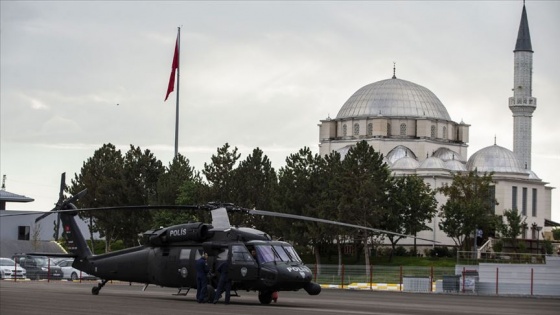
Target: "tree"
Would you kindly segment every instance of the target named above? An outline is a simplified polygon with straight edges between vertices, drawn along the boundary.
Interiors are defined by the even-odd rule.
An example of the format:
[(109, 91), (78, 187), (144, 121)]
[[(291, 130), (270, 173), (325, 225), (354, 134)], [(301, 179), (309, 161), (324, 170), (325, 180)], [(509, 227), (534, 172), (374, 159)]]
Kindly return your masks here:
[(493, 230), (497, 221), (497, 217), (493, 213), (495, 202), (492, 186), (492, 173), (488, 174), (484, 173), (481, 177), (476, 171), (472, 171), (467, 174), (455, 174), (451, 185), (445, 185), (439, 189), (448, 199), (446, 203), (442, 206), (442, 211), (439, 215), (442, 219), (438, 226), (454, 241), (457, 246), (466, 250), (469, 246), (471, 242), (465, 243), (470, 234), (474, 234), (476, 229), (481, 229), (487, 232)]
[(170, 162), (168, 167), (165, 167), (164, 172), (159, 177), (157, 183), (157, 200), (158, 204), (176, 204), (181, 185), (186, 181), (191, 180), (197, 176), (197, 172), (195, 172), (194, 167), (191, 167), (189, 160), (179, 153), (178, 155), (173, 158), (172, 162)]
[[(437, 201), (435, 198), (435, 192), (422, 179), (414, 175), (412, 176), (402, 176), (394, 179), (392, 189), (390, 194), (388, 210), (385, 213), (383, 222), (386, 230), (392, 231), (398, 233), (416, 236), (418, 232), (426, 230), (433, 230), (425, 224), (431, 220), (437, 211)], [(405, 236), (388, 234), (387, 237), (390, 241), (392, 246), (391, 258), (399, 240)], [(414, 239), (414, 251), (416, 254), (416, 239)]]
[[(90, 208), (95, 208), (105, 206), (113, 206), (126, 205), (128, 201), (125, 195), (123, 172), (124, 172), (124, 160), (120, 151), (116, 149), (114, 145), (109, 143), (103, 145), (100, 149), (96, 150), (93, 155), (84, 162), (79, 174), (75, 174), (74, 179), (71, 180), (71, 185), (67, 190), (73, 195), (87, 188), (89, 192), (76, 203), (81, 207)], [(90, 220), (90, 228), (91, 237), (93, 240), (93, 232), (99, 232), (106, 242), (105, 251), (110, 251), (111, 242), (117, 237), (115, 232), (118, 227), (113, 219), (114, 212), (104, 211), (91, 211), (86, 213), (80, 213), (80, 218)]]
[(234, 188), (231, 183), (232, 172), (240, 156), (237, 147), (230, 151), (230, 146), (227, 142), (223, 147), (217, 149), (217, 155), (212, 155), (211, 159), (212, 163), (210, 164), (204, 163), (204, 169), (202, 172), (209, 184), (208, 199), (209, 200), (220, 202), (230, 202), (231, 194)]
[[(319, 192), (320, 155), (313, 155), (309, 147), (304, 147), (294, 154), (291, 154), (286, 160), (286, 166), (281, 168), (279, 172), (278, 179), (279, 183), (276, 197), (278, 210), (282, 212), (298, 215), (317, 217), (316, 213), (319, 202)], [(289, 221), (285, 220), (276, 224), (276, 234), (292, 240), (298, 245), (313, 245), (317, 264), (320, 264), (320, 254), (319, 247), (322, 237), (321, 228), (317, 223), (304, 221)]]
[[(372, 228), (381, 228), (381, 219), (385, 213), (388, 197), (391, 187), (391, 177), (389, 168), (383, 161), (383, 155), (377, 152), (365, 141), (361, 141), (349, 150), (342, 163), (340, 194), (341, 198), (340, 203), (340, 209), (345, 218), (353, 224), (360, 225)], [(370, 266), (370, 251), (369, 244), (375, 238), (380, 236), (364, 230), (358, 232), (357, 238), (363, 244), (366, 267), (368, 273)]]
[[(180, 204), (185, 205), (189, 204), (191, 205), (203, 202), (200, 195), (196, 190), (203, 184), (199, 174), (190, 164), (189, 160), (179, 153), (165, 169), (164, 173), (159, 176), (157, 184), (157, 194), (158, 204), (169, 205)], [(167, 209), (157, 211), (153, 213), (153, 228), (174, 225), (196, 220), (197, 215), (191, 212), (180, 210)]]
[[(248, 208), (269, 210), (272, 208), (273, 196), (278, 183), (276, 173), (268, 157), (259, 148), (255, 148), (252, 153), (245, 160), (240, 162), (238, 167), (234, 170), (231, 179), (231, 183), (233, 187), (231, 194), (231, 202), (242, 207)], [(233, 222), (240, 225), (255, 226), (267, 230), (266, 224), (269, 220), (263, 218), (247, 216), (242, 214), (232, 216)]]
[(517, 209), (505, 209), (503, 216), (507, 222), (500, 221), (498, 226), (500, 232), (503, 237), (510, 241), (516, 252), (517, 250), (517, 237), (521, 234), (523, 229), (526, 224), (526, 218), (523, 218)]
[[(321, 160), (318, 186), (319, 196), (317, 206), (317, 217), (342, 222), (346, 221), (344, 214), (341, 210), (340, 204), (342, 197), (341, 192), (341, 188), (344, 184), (341, 179), (343, 169), (342, 164), (342, 159), (340, 153), (336, 151), (332, 151)], [(347, 239), (348, 232), (348, 228), (343, 228), (335, 225), (331, 226), (324, 226), (323, 224), (321, 233), (323, 234), (324, 242), (328, 244), (336, 240), (336, 244), (338, 260), (338, 274), (342, 272), (343, 243)]]
[[(131, 145), (129, 150), (125, 155), (124, 159), (123, 176), (124, 180), (127, 204), (132, 205), (140, 205), (153, 204), (157, 202), (157, 185), (159, 177), (164, 173), (164, 168), (161, 162), (147, 148), (144, 152), (138, 147)], [(138, 244), (138, 234), (148, 229), (152, 228), (152, 213), (148, 210), (128, 209), (115, 212), (114, 222), (118, 222), (120, 227), (116, 232), (117, 236), (122, 240), (127, 248)]]

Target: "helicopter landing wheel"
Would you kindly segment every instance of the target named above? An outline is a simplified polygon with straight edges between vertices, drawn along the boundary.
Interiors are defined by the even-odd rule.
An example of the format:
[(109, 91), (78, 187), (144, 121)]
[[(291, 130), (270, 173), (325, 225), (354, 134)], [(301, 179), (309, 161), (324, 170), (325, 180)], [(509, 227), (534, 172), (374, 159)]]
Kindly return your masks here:
[(270, 291), (259, 291), (258, 298), (261, 304), (270, 304), (272, 300), (272, 294), (274, 294)]
[(94, 295), (98, 295), (101, 289), (108, 281), (109, 280), (102, 280), (102, 282), (100, 283), (98, 283), (98, 285), (92, 288), (92, 294)]

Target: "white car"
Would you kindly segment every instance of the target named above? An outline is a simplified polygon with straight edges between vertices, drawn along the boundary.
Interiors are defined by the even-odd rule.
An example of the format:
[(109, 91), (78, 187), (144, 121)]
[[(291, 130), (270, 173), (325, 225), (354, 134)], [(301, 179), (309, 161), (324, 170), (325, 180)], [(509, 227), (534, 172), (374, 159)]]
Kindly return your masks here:
[(26, 277), (26, 270), (23, 268), (13, 260), (9, 258), (0, 258), (0, 279), (25, 279)]
[(80, 279), (85, 280), (94, 280), (98, 278), (89, 274), (79, 270), (73, 267), (72, 266), (74, 260), (73, 258), (69, 258), (67, 259), (62, 259), (56, 262), (57, 265), (62, 269), (63, 275), (63, 279), (78, 280)]

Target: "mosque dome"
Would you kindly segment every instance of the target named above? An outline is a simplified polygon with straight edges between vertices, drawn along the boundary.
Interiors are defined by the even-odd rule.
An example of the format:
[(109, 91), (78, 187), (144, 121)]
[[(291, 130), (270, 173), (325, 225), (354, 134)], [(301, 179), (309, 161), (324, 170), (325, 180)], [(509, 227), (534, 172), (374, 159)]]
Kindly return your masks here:
[(521, 164), (512, 151), (497, 145), (493, 145), (484, 148), (474, 153), (469, 159), (467, 163), (467, 169), (474, 172), (475, 168), (478, 172), (492, 172), (515, 173), (528, 173), (521, 165)]
[(341, 148), (336, 150), (341, 156), (341, 160), (344, 160), (349, 151), (354, 145), (352, 143), (351, 145), (347, 145)]
[(419, 164), (419, 162), (415, 159), (411, 157), (407, 156), (406, 156), (394, 162), (391, 168), (394, 169), (403, 169), (414, 170), (418, 168)]
[(420, 165), (419, 168), (422, 169), (444, 169), (445, 167), (444, 163), (440, 158), (431, 156), (433, 157), (426, 158)]
[(438, 119), (452, 121), (445, 107), (435, 94), (426, 88), (411, 82), (393, 77), (392, 79), (388, 79), (369, 84), (361, 88), (352, 95), (344, 104), (338, 113), (337, 119), (361, 117), (383, 116), (394, 117), (413, 117)]
[(398, 160), (404, 157), (411, 157), (415, 159), (417, 158), (413, 151), (411, 150), (407, 147), (402, 145), (398, 145), (388, 152), (385, 158), (391, 163), (390, 165), (395, 163)]
[(444, 147), (439, 147), (432, 155), (433, 157), (437, 157), (446, 162), (452, 160), (458, 160), (462, 162), (465, 162), (464, 158), (458, 153), (454, 151)]
[(464, 164), (458, 160), (449, 160), (444, 162), (445, 168), (453, 172), (457, 172), (466, 171), (466, 167), (465, 164)]

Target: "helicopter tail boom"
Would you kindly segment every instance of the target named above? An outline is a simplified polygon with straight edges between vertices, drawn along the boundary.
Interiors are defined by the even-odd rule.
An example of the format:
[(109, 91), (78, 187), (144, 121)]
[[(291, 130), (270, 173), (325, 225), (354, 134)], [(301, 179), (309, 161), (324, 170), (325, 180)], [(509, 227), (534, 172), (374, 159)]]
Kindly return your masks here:
[[(63, 236), (67, 243), (67, 247), (70, 253), (80, 258), (87, 258), (93, 256), (79, 228), (75, 219), (77, 212), (64, 212), (59, 215), (63, 225)], [(77, 209), (74, 205), (70, 203), (65, 207), (72, 209)]]

